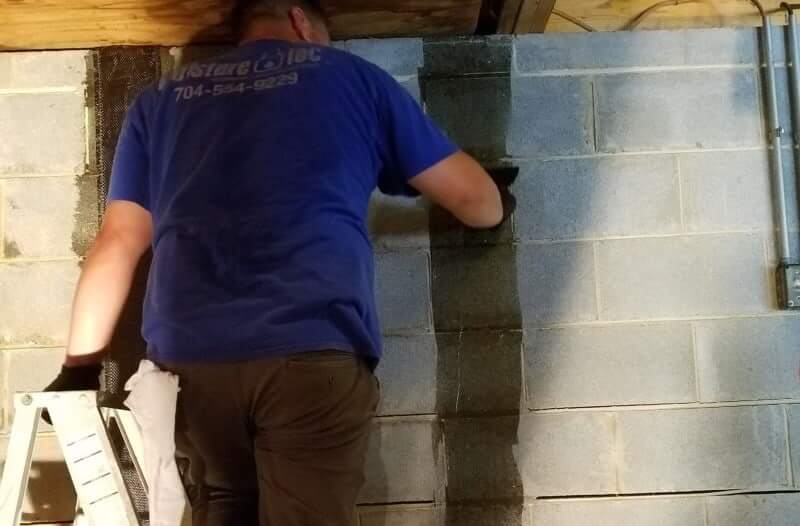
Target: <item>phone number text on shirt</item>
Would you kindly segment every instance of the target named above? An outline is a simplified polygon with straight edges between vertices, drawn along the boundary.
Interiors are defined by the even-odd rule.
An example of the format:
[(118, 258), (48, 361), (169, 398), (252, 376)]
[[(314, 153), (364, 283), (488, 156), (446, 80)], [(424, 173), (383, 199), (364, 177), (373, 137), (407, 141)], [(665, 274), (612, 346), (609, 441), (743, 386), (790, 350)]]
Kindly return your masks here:
[(205, 84), (188, 85), (175, 87), (173, 90), (176, 96), (176, 101), (190, 100), (197, 97), (210, 96), (220, 96), (245, 93), (252, 91), (263, 91), (297, 84), (299, 80), (299, 76), (298, 72), (291, 72), (289, 73), (247, 81), (220, 83), (216, 83), (212, 85)]

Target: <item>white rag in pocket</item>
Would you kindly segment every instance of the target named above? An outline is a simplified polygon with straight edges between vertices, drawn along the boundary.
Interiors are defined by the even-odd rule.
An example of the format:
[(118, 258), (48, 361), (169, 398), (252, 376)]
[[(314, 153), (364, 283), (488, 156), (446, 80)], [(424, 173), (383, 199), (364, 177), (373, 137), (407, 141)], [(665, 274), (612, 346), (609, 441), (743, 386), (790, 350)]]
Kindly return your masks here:
[(186, 496), (175, 461), (175, 420), (179, 380), (176, 375), (161, 370), (150, 360), (142, 360), (136, 373), (125, 383), (125, 390), (131, 392), (124, 404), (130, 409), (141, 432), (144, 454), (144, 472), (148, 488), (149, 516), (151, 526), (181, 526), (186, 506)]

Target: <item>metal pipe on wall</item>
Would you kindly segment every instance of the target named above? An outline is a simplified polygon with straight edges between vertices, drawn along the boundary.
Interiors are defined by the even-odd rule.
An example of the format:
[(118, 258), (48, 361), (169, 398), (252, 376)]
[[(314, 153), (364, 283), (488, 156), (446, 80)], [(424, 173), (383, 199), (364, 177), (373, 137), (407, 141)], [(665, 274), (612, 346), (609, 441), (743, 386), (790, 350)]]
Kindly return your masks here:
[(797, 23), (797, 16), (794, 9), (798, 6), (784, 3), (780, 6), (788, 11), (788, 27), (790, 39), (789, 54), (789, 59), (792, 66), (788, 68), (791, 75), (791, 80), (790, 93), (793, 112), (793, 141), (795, 157), (795, 172), (798, 183), (797, 187), (800, 188), (800, 159), (798, 159), (800, 150), (800, 44), (798, 40)]
[(783, 167), (781, 145), (781, 140), (784, 130), (780, 125), (779, 119), (772, 45), (772, 25), (768, 15), (762, 14), (763, 26), (761, 33), (763, 42), (764, 60), (766, 64), (766, 73), (769, 138), (772, 144), (772, 153), (770, 157), (773, 175), (776, 183), (775, 187), (778, 212), (778, 235), (779, 239), (778, 254), (781, 264), (788, 264), (791, 258), (786, 200), (786, 193), (783, 175)]

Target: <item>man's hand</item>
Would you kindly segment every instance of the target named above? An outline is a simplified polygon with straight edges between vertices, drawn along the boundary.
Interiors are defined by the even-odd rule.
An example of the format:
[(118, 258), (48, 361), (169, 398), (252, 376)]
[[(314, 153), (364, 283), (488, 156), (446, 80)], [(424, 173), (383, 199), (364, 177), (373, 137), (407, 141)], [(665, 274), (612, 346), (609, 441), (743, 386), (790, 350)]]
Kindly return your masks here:
[(43, 390), (47, 392), (58, 391), (66, 391), (99, 390), (100, 386), (99, 376), (102, 371), (102, 364), (92, 364), (70, 367), (63, 365), (60, 374)]
[(512, 166), (506, 167), (487, 168), (487, 172), (497, 186), (501, 197), (503, 213), (501, 222), (493, 228), (500, 228), (510, 217), (516, 209), (516, 199), (508, 188), (515, 182), (520, 168)]
[[(64, 364), (59, 375), (43, 390), (47, 392), (58, 391), (81, 391), (86, 390), (95, 391), (99, 390), (100, 386), (99, 376), (102, 370), (102, 364), (90, 364), (69, 367)], [(42, 419), (49, 424), (52, 424), (49, 414), (45, 409), (42, 414)]]

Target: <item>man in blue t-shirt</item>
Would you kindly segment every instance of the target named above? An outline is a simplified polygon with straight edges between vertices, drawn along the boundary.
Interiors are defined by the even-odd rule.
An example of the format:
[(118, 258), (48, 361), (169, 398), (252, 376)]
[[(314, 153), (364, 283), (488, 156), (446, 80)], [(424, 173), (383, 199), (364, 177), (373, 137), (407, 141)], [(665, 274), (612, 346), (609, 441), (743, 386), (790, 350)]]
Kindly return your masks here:
[(381, 341), (373, 288), (373, 256), (365, 224), (369, 197), (376, 188), (391, 195), (424, 195), (473, 228), (494, 228), (512, 213), (514, 199), (473, 160), (453, 145), (391, 76), (365, 60), (330, 47), (322, 10), (311, 0), (252, 0), (239, 7), (241, 45), (229, 54), (180, 68), (172, 78), (144, 91), (130, 108), (118, 142), (103, 225), (84, 266), (75, 299), (66, 362), (50, 390), (96, 389), (100, 364), (129, 289), (136, 264), (149, 247), (153, 249), (142, 328), (150, 359), (181, 378), (177, 423), (179, 449), (190, 458), (195, 526), (310, 525), (350, 526), (360, 486), (369, 427), (378, 402), (378, 387), (373, 372), (381, 356)]

